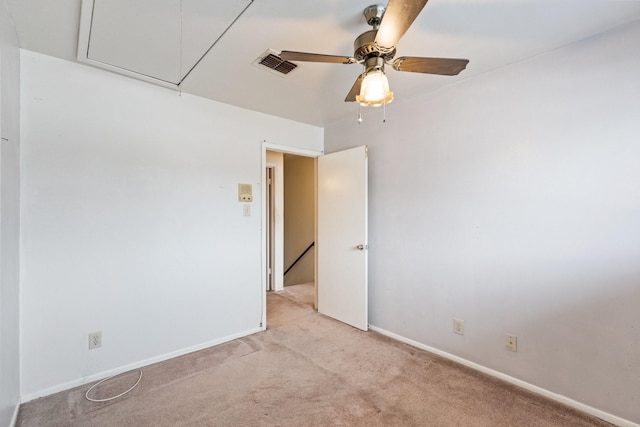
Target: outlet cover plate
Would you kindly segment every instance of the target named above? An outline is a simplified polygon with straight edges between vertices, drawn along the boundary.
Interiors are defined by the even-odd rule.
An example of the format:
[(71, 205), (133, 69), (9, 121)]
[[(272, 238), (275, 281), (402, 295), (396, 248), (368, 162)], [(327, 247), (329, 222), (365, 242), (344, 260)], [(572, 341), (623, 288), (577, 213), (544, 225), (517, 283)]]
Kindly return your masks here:
[(88, 345), (89, 350), (101, 347), (102, 343), (102, 333), (100, 332), (94, 332), (89, 334), (89, 347)]
[(516, 352), (517, 350), (517, 336), (509, 334), (505, 334), (505, 348), (510, 351)]
[(464, 335), (464, 320), (456, 318), (454, 318), (453, 321), (453, 332), (460, 335)]

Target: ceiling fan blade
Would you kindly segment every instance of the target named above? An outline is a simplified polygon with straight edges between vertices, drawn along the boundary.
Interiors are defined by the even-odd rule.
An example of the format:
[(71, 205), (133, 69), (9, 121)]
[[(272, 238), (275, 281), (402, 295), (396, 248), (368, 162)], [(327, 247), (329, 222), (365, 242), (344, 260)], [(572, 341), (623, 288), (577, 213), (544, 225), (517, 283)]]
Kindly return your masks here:
[(288, 51), (283, 51), (279, 54), (281, 58), (288, 61), (318, 62), (327, 63), (335, 63), (350, 64), (358, 62), (353, 58), (344, 56), (330, 55), (311, 53)]
[(452, 76), (456, 75), (466, 68), (469, 60), (465, 59), (430, 58), (412, 57), (399, 57), (392, 62), (393, 68), (398, 71), (404, 71)]
[(396, 46), (398, 42), (408, 29), (425, 6), (428, 0), (389, 0), (379, 28), (375, 40), (378, 46), (386, 48), (392, 48)]
[(361, 87), (363, 79), (363, 75), (361, 73), (356, 80), (350, 91), (346, 97), (344, 102), (352, 102), (356, 101), (356, 97), (360, 92)]

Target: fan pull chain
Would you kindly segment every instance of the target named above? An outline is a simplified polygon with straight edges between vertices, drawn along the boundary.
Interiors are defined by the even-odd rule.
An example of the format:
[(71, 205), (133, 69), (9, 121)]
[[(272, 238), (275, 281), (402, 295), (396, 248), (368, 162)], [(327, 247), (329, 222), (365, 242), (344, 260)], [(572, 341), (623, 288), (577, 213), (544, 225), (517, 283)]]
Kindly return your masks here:
[(383, 123), (386, 123), (386, 103), (383, 103)]

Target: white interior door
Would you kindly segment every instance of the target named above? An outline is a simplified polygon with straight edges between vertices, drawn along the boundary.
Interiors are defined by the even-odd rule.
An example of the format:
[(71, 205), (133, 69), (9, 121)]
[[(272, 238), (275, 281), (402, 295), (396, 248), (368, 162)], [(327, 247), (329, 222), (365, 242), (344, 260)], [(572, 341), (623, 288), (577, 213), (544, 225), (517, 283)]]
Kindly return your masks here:
[(367, 236), (367, 146), (363, 146), (318, 157), (317, 212), (317, 271), (318, 311), (326, 315), (363, 330), (368, 330)]

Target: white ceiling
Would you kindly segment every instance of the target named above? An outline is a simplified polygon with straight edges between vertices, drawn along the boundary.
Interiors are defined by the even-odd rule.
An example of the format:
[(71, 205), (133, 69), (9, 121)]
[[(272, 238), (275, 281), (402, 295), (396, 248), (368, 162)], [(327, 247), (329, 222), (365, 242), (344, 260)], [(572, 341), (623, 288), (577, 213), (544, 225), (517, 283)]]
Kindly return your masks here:
[[(345, 117), (357, 117), (357, 104), (343, 101), (361, 69), (359, 65), (303, 63), (288, 76), (280, 76), (251, 64), (267, 49), (301, 51), (351, 56), (353, 40), (361, 33), (369, 29), (362, 14), (363, 9), (374, 2), (370, 0), (318, 0), (314, 1), (288, 0), (254, 0), (182, 83), (182, 91), (233, 105), (322, 127)], [(420, 56), (466, 58), (470, 60), (468, 67), (459, 76), (451, 77), (396, 72), (388, 68), (389, 80), (396, 102), (529, 58), (630, 22), (640, 20), (640, 1), (600, 0), (431, 0), (398, 45), (396, 56)], [(173, 29), (180, 28), (180, 0), (119, 0), (128, 13), (137, 10), (144, 17), (133, 35), (153, 39), (156, 32), (163, 45), (182, 52), (182, 58), (169, 55), (170, 68), (177, 70), (203, 53), (226, 26), (222, 24), (250, 0), (233, 0), (238, 5), (228, 7), (232, 0), (183, 0), (183, 30), (159, 34), (169, 19)], [(82, 0), (6, 0), (13, 16), (23, 48), (65, 59), (76, 61)], [(130, 58), (146, 58), (139, 50), (126, 43), (126, 38), (107, 37), (102, 41), (106, 48)], [(116, 35), (126, 19), (107, 18), (100, 25), (113, 28)], [(221, 6), (220, 12), (211, 8), (212, 4)], [(95, 0), (107, 4), (115, 0)]]

